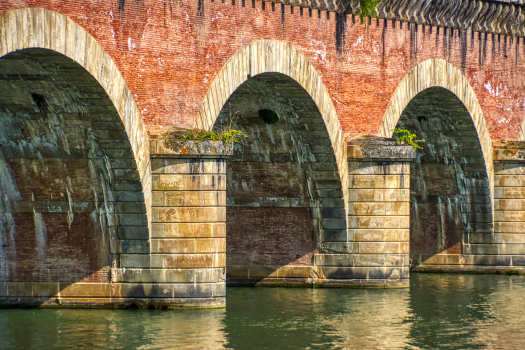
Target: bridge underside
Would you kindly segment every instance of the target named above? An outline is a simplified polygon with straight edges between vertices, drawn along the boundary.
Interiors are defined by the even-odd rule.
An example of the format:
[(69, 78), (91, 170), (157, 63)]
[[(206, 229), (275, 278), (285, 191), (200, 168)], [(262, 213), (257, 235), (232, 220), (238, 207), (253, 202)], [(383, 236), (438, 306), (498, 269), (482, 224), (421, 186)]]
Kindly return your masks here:
[[(109, 303), (111, 268), (120, 268), (120, 254), (135, 251), (149, 252), (147, 223), (145, 202), (134, 156), (120, 117), (103, 88), (85, 69), (71, 59), (49, 50), (29, 49), (10, 54), (0, 58), (0, 283), (5, 302), (34, 304), (49, 303), (49, 294), (82, 303)], [(118, 299), (118, 293), (112, 293)]]
[[(348, 178), (342, 181), (325, 119), (312, 98), (298, 83), (280, 73), (262, 74), (248, 79), (229, 98), (215, 124), (216, 131), (231, 123), (248, 135), (245, 144), (229, 148), (218, 142), (200, 143), (176, 140), (165, 135), (150, 137), (150, 175), (141, 181), (132, 147), (118, 112), (101, 85), (75, 61), (49, 50), (34, 49), (11, 53), (0, 60), (0, 305), (138, 305), (192, 307), (224, 307), (227, 279), (232, 284), (382, 287), (407, 287), (411, 268), (417, 270), (523, 273), (525, 265), (525, 185), (524, 144), (515, 142), (496, 145), (493, 165), (486, 165), (475, 123), (462, 103), (450, 91), (436, 87), (420, 92), (405, 108), (398, 123), (426, 140), (421, 151), (386, 138), (358, 137), (343, 141), (348, 150)], [(279, 119), (275, 124), (262, 120), (259, 113), (263, 110), (274, 111)], [(150, 213), (143, 183), (151, 185)]]

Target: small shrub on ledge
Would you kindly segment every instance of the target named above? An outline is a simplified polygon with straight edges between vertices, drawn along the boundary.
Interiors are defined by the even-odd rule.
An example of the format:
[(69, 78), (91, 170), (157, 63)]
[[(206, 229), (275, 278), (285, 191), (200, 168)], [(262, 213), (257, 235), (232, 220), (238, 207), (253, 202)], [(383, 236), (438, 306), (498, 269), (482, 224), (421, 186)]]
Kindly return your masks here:
[(408, 130), (399, 128), (395, 128), (394, 131), (395, 134), (402, 134), (402, 135), (396, 138), (396, 142), (402, 144), (411, 145), (413, 148), (422, 149), (424, 148), (417, 144), (420, 143), (426, 142), (425, 139), (417, 140), (413, 140), (418, 136), (415, 134), (411, 134)]
[(248, 136), (242, 132), (238, 130), (231, 130), (225, 131), (211, 132), (200, 130), (192, 130), (187, 134), (178, 136), (177, 139), (182, 140), (206, 141), (209, 140), (216, 141), (220, 141), (228, 145), (236, 143), (242, 143), (242, 139)]

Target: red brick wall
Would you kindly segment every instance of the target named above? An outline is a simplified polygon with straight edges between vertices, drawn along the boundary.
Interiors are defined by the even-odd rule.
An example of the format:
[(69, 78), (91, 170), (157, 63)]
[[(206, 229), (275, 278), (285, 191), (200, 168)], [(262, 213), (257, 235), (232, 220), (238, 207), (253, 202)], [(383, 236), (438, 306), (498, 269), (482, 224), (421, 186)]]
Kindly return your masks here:
[[(2, 278), (3, 281), (20, 282), (109, 282), (109, 242), (102, 238), (99, 225), (90, 214), (84, 214), (76, 213), (70, 228), (65, 214), (57, 213), (41, 213), (45, 232), (36, 232), (33, 213), (12, 213), (15, 225), (14, 244), (8, 240), (9, 246), (4, 249), (8, 258), (9, 278)], [(44, 239), (39, 240), (39, 236)]]
[(227, 265), (288, 265), (311, 266), (316, 244), (313, 239), (313, 226), (309, 208), (271, 208), (227, 207)]
[(393, 92), (404, 75), (419, 62), (434, 57), (443, 58), (464, 70), (481, 103), (492, 138), (516, 138), (523, 118), (523, 90), (525, 43), (516, 39), (489, 35), (480, 41), (478, 33), (461, 36), (455, 31), (433, 28), (431, 35), (428, 27), (424, 28), (397, 23), (395, 29), (390, 21), (385, 28), (383, 20), (378, 27), (374, 19), (368, 31), (348, 18), (344, 44), (338, 56), (336, 45), (336, 15), (314, 11), (311, 18), (305, 10), (302, 16), (297, 7), (292, 15), (290, 6), (275, 6), (275, 12), (269, 2), (262, 10), (262, 2), (257, 0), (253, 9), (251, 1), (237, 1), (232, 6), (232, 1), (188, 0), (115, 0), (111, 1), (89, 0), (82, 1), (20, 0), (0, 3), (0, 12), (29, 6), (43, 7), (69, 16), (96, 38), (115, 61), (125, 78), (150, 129), (165, 125), (191, 127), (210, 83), (232, 54), (250, 42), (263, 38), (282, 40), (298, 48), (321, 74), (333, 100), (345, 132), (357, 132), (376, 133)]

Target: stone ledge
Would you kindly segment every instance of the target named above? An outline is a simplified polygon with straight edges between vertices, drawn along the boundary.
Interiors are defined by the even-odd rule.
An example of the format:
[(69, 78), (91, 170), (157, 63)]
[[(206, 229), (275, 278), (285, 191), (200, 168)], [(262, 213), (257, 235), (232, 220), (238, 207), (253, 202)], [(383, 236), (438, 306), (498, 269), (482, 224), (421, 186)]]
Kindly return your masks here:
[(412, 146), (408, 145), (398, 144), (394, 139), (367, 135), (361, 135), (347, 139), (347, 155), (348, 159), (372, 159), (376, 160), (380, 159), (388, 161), (410, 161), (416, 157), (416, 151)]
[(498, 162), (508, 162), (523, 163), (525, 167), (525, 142), (515, 141), (500, 140), (493, 143), (494, 147), (494, 160)]
[(233, 145), (225, 145), (222, 141), (210, 140), (203, 141), (171, 139), (166, 137), (157, 137), (150, 140), (150, 153), (152, 158), (158, 157), (167, 158), (193, 158), (197, 157), (206, 158), (218, 158), (227, 157), (233, 155)]

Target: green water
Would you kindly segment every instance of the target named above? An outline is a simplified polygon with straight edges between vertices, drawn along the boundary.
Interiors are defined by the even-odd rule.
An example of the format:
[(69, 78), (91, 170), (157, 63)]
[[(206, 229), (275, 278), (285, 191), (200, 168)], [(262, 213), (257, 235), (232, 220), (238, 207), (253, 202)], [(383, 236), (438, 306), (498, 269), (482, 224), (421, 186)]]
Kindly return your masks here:
[(179, 349), (328, 349), (332, 348), (357, 349), (525, 349), (525, 276), (412, 274), (410, 289), (400, 290), (318, 289), (294, 288), (228, 288), (227, 309), (205, 310), (115, 310), (31, 309), (0, 310), (0, 349), (84, 348)]

